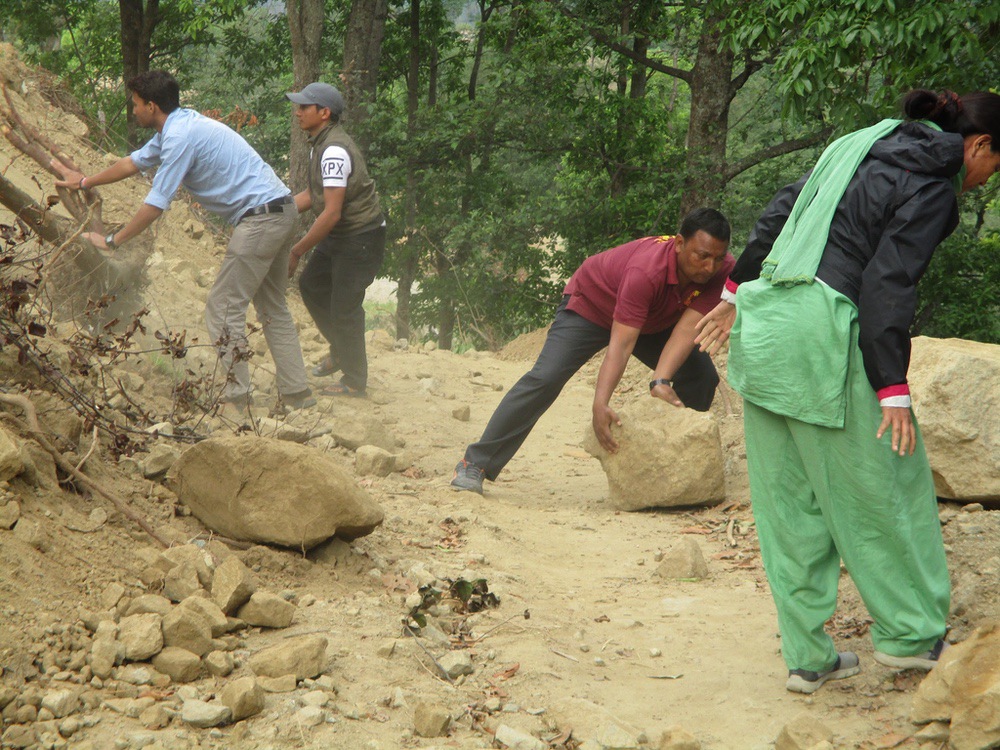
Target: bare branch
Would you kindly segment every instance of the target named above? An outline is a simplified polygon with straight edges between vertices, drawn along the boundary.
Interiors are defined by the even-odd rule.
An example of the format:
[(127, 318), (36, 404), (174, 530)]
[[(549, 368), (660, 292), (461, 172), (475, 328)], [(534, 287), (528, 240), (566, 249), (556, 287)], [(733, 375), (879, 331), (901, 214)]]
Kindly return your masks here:
[(747, 157), (729, 165), (726, 170), (725, 177), (727, 182), (743, 172), (766, 160), (817, 145), (825, 141), (833, 131), (833, 127), (826, 127), (820, 130), (801, 138), (788, 140), (762, 149)]
[(678, 68), (665, 64), (657, 60), (636, 52), (627, 46), (616, 41), (609, 35), (600, 29), (592, 28), (587, 31), (596, 42), (654, 71), (659, 72), (684, 81), (690, 84), (693, 75), (691, 71)]
[(24, 412), (25, 420), (23, 421), (9, 414), (4, 415), (10, 422), (29, 435), (52, 456), (58, 466), (80, 483), (109, 500), (119, 512), (134, 522), (152, 538), (164, 547), (170, 547), (170, 541), (158, 533), (145, 517), (130, 508), (126, 500), (115, 495), (94, 480), (82, 473), (53, 446), (41, 429), (37, 419), (35, 407), (29, 399), (23, 396), (0, 393), (0, 402), (20, 409)]

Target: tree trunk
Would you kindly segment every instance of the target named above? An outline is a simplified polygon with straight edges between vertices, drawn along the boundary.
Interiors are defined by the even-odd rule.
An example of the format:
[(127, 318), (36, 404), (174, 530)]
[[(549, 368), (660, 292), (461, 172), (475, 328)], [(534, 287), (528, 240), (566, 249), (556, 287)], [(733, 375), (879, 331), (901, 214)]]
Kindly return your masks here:
[[(306, 85), (319, 79), (320, 50), (325, 14), (324, 0), (288, 0), (286, 6), (290, 31), (293, 68), (293, 88), (298, 91)], [(290, 141), (289, 182), (292, 192), (300, 192), (308, 187), (309, 156), (306, 133), (292, 121)]]
[[(126, 85), (135, 76), (148, 71), (152, 46), (152, 36), (159, 21), (159, 0), (119, 0), (120, 28), (123, 68), (123, 81)], [(131, 96), (126, 96), (127, 132), (128, 148), (133, 149), (139, 145), (138, 128), (134, 118)]]
[[(368, 119), (370, 105), (375, 101), (382, 44), (388, 12), (388, 0), (353, 0), (348, 18), (344, 42), (344, 53), (342, 79), (348, 120), (352, 126), (360, 126)], [(366, 151), (370, 143), (370, 138), (364, 128), (355, 127), (354, 137), (362, 151)]]
[(731, 82), (735, 58), (727, 45), (720, 46), (721, 34), (721, 17), (707, 16), (704, 21), (690, 82), (691, 106), (687, 143), (685, 187), (681, 202), (681, 216), (700, 206), (718, 206), (725, 183), (729, 108), (733, 97)]
[[(406, 244), (403, 250), (404, 257), (397, 282), (397, 338), (410, 338), (410, 301), (419, 263), (419, 252), (416, 237), (417, 196), (416, 157), (411, 151), (407, 165), (406, 189), (404, 199)], [(410, 0), (409, 64), (407, 78), (407, 138), (411, 146), (416, 136), (416, 123), (419, 106), (420, 30), (420, 0)]]

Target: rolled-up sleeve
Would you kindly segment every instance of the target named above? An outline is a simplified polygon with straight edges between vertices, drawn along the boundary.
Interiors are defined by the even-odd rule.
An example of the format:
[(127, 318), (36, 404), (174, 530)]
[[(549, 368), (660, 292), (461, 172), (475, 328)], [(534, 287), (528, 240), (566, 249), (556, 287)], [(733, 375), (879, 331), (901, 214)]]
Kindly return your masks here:
[(161, 162), (161, 153), (162, 135), (158, 133), (144, 145), (131, 153), (130, 158), (137, 168), (142, 171), (147, 170), (159, 165)]
[(168, 138), (162, 143), (160, 157), (160, 167), (154, 177), (152, 187), (144, 202), (157, 208), (164, 210), (168, 208), (182, 181), (194, 162), (196, 149), (188, 139), (174, 138)]

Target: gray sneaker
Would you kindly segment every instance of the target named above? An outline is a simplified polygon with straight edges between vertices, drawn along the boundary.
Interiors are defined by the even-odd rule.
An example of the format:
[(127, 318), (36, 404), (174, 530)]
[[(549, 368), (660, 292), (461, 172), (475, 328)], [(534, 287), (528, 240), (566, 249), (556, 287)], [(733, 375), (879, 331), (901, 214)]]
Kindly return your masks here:
[(897, 669), (917, 669), (927, 671), (931, 670), (938, 662), (941, 655), (950, 645), (943, 639), (939, 639), (931, 650), (911, 656), (895, 656), (876, 650), (873, 655), (876, 661), (886, 666)]
[(837, 659), (830, 669), (819, 672), (801, 669), (790, 670), (788, 679), (786, 683), (786, 689), (793, 692), (811, 694), (820, 688), (826, 681), (841, 679), (853, 676), (860, 672), (859, 660), (856, 654), (852, 652), (841, 652), (837, 654)]
[(457, 490), (466, 490), (475, 492), (481, 495), (483, 494), (483, 482), (485, 470), (471, 463), (463, 458), (457, 465), (450, 485)]

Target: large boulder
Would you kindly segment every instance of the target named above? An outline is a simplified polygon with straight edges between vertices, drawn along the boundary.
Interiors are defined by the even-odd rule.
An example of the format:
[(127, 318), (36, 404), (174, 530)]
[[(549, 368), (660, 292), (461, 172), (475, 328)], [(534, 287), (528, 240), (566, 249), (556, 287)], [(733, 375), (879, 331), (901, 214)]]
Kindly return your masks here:
[(608, 479), (611, 503), (618, 509), (631, 511), (654, 507), (667, 507), (714, 504), (725, 499), (723, 462), (718, 427), (711, 414), (672, 406), (659, 399), (645, 397), (619, 410), (622, 426), (612, 426), (613, 435), (620, 445), (617, 453), (611, 454), (602, 449), (591, 427), (586, 430), (584, 448), (600, 460)]
[(919, 337), (914, 339), (908, 378), (913, 392), (914, 410), (918, 418), (933, 473), (937, 494), (945, 498), (967, 501), (1000, 500), (1000, 389), (997, 385), (1000, 368), (1000, 346), (956, 339), (938, 339)]
[(979, 628), (966, 640), (944, 651), (938, 664), (921, 683), (913, 700), (911, 719), (916, 723), (927, 723), (933, 721), (950, 721), (950, 747), (956, 750), (983, 750), (1000, 746), (1000, 623), (993, 623)]
[(202, 523), (221, 534), (236, 539), (308, 549), (335, 535), (351, 539), (371, 533), (383, 521), (383, 511), (354, 478), (326, 455), (303, 445), (252, 436), (228, 436), (204, 441), (187, 450), (171, 468), (168, 478), (174, 491)]

